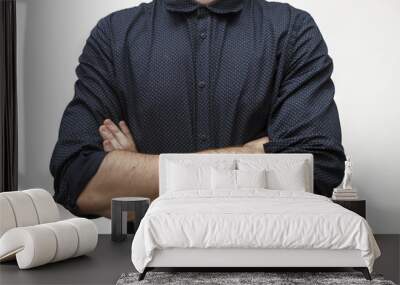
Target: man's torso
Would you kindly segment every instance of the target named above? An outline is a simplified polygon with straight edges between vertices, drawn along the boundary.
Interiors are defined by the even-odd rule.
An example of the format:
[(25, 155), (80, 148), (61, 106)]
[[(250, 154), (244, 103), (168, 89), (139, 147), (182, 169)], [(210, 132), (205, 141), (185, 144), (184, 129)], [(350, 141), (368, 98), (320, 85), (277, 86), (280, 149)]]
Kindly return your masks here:
[(294, 16), (299, 11), (285, 4), (269, 3), (262, 0), (236, 1), (242, 5), (239, 11), (233, 11), (236, 7), (229, 7), (221, 12), (201, 7), (187, 11), (178, 5), (176, 11), (168, 4), (180, 1), (157, 0), (147, 4), (114, 13), (108, 17), (112, 44), (116, 91), (121, 106), (122, 118), (128, 122), (140, 150), (147, 153), (178, 152), (189, 152), (210, 148), (241, 144), (252, 139), (266, 135), (271, 105), (283, 76), (287, 54), (286, 47)]

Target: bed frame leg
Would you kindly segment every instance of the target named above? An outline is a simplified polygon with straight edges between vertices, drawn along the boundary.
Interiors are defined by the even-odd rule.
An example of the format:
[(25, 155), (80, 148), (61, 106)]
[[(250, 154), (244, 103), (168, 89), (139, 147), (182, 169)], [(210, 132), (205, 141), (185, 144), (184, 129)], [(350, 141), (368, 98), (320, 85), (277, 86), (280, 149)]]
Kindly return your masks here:
[(139, 274), (138, 281), (142, 281), (145, 277), (146, 273), (148, 272), (148, 268), (146, 267), (143, 272)]
[(360, 271), (362, 272), (366, 280), (372, 280), (371, 276), (367, 267), (358, 267), (353, 269), (356, 269), (354, 270)]

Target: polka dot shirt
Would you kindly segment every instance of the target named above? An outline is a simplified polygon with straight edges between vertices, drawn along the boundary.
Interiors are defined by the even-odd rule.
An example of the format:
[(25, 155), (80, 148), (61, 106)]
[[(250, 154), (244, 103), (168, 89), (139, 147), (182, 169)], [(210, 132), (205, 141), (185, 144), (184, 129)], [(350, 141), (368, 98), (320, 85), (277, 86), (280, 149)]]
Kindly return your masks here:
[(54, 177), (55, 199), (77, 214), (76, 199), (95, 174), (105, 155), (98, 129), (106, 117), (116, 122), (124, 119), (130, 128), (139, 151), (148, 154), (197, 152), (204, 149), (236, 146), (267, 135), (271, 141), (263, 146), (266, 153), (313, 153), (315, 162), (314, 186), (316, 194), (331, 195), (332, 189), (340, 183), (343, 176), (345, 155), (341, 143), (341, 129), (337, 110), (334, 100), (334, 87), (331, 77), (333, 65), (322, 36), (312, 17), (306, 12), (294, 8), (289, 5), (261, 0), (220, 0), (209, 6), (201, 6), (193, 0), (156, 0), (135, 7), (112, 13), (99, 21), (90, 34), (79, 60), (74, 96), (64, 112), (58, 138), (50, 164), (50, 170)]

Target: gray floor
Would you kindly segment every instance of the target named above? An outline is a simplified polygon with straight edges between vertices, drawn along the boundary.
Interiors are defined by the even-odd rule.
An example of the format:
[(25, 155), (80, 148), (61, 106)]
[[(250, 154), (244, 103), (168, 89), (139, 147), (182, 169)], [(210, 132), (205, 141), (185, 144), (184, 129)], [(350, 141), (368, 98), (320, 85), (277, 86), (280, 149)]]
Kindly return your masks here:
[[(130, 259), (130, 251), (131, 239), (121, 243), (111, 242), (110, 236), (103, 235), (99, 237), (99, 243), (96, 250), (88, 256), (81, 257), (29, 270), (19, 270), (15, 262), (11, 262), (0, 265), (0, 285), (13, 284), (115, 284), (119, 277), (122, 273), (135, 271)], [(386, 279), (399, 283), (400, 275), (400, 235), (377, 235), (376, 238), (382, 252), (382, 257), (377, 260), (375, 266), (376, 273), (382, 273)]]
[(380, 248), (382, 254), (380, 258), (375, 261), (374, 271), (375, 271), (384, 275), (386, 279), (393, 280), (396, 284), (400, 284), (400, 235), (374, 235)]
[(17, 284), (115, 284), (121, 274), (125, 272), (133, 271), (134, 269), (130, 259), (131, 240), (120, 243), (115, 243), (111, 241), (111, 236), (107, 235), (101, 235), (96, 250), (87, 256), (84, 256), (28, 270), (19, 270), (15, 262), (6, 263), (0, 265), (0, 285)]

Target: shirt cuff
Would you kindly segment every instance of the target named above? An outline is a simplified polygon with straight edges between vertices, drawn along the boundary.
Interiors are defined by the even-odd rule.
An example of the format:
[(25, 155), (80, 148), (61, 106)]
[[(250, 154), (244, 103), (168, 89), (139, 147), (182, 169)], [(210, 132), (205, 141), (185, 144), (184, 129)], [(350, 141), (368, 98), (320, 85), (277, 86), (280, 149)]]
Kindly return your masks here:
[[(64, 197), (65, 201), (60, 201), (65, 207), (75, 215), (82, 216), (76, 203), (79, 196), (82, 193), (86, 186), (96, 173), (102, 162), (106, 154), (104, 151), (86, 150), (82, 150), (79, 154), (72, 162), (68, 167), (64, 176), (64, 187), (60, 186), (60, 191), (65, 193), (60, 193), (60, 197)], [(91, 218), (96, 218), (97, 216), (90, 215), (84, 217)]]

